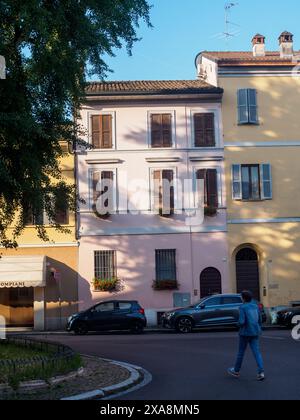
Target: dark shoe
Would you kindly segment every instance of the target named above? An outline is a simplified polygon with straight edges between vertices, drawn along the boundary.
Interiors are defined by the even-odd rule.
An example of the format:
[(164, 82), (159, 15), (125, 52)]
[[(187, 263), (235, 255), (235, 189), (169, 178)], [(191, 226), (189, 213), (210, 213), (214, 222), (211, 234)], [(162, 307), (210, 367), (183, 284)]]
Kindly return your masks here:
[(231, 369), (228, 369), (227, 373), (231, 376), (237, 379), (241, 378), (240, 377), (240, 373), (234, 371), (236, 370), (233, 368), (229, 368)]
[(260, 381), (264, 381), (265, 379), (265, 374), (263, 373), (261, 373), (257, 375), (257, 380)]

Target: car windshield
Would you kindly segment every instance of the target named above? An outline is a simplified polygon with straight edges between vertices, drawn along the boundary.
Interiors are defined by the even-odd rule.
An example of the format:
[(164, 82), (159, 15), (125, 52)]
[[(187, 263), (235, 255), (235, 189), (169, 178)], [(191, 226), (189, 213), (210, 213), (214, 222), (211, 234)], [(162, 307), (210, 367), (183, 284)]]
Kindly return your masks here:
[(208, 299), (207, 297), (205, 298), (203, 298), (195, 304), (190, 306), (190, 308), (194, 308), (199, 306)]

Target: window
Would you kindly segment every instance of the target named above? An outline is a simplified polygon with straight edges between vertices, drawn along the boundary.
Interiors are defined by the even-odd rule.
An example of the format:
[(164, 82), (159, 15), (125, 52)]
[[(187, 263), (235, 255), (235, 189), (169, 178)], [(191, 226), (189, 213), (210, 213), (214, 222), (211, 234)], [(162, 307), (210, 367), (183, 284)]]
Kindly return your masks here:
[(204, 180), (204, 203), (206, 207), (211, 207), (218, 208), (218, 177), (217, 170), (215, 169), (201, 169), (196, 172), (196, 176), (197, 180)]
[(173, 143), (172, 134), (172, 114), (151, 114), (151, 148), (171, 148)]
[(94, 256), (94, 271), (95, 279), (100, 280), (111, 280), (117, 278), (116, 259), (116, 251), (95, 251)]
[(95, 312), (101, 313), (104, 312), (110, 312), (114, 311), (114, 303), (112, 302), (108, 302), (101, 304), (95, 307)]
[(254, 164), (252, 165), (233, 165), (232, 168), (232, 192), (234, 200), (271, 200), (273, 195), (272, 190), (272, 181), (271, 164)]
[(219, 297), (213, 297), (213, 298), (206, 300), (208, 301), (203, 302), (203, 303), (205, 306), (206, 307), (218, 306), (221, 305), (221, 298)]
[(111, 213), (115, 210), (115, 192), (114, 183), (115, 175), (113, 171), (106, 170), (102, 171), (93, 171), (92, 176), (92, 210), (100, 215), (105, 216)]
[(61, 203), (57, 203), (55, 210), (55, 223), (59, 224), (60, 225), (68, 225), (69, 223), (69, 210), (66, 201), (62, 201)]
[(44, 223), (44, 217), (43, 212), (40, 212), (35, 214), (33, 211), (31, 206), (27, 206), (27, 207), (25, 210), (24, 208), (25, 225), (28, 226), (32, 226), (43, 225)]
[(195, 113), (193, 117), (194, 119), (194, 147), (216, 147), (215, 130), (215, 117), (214, 113)]
[(168, 249), (164, 250), (156, 250), (156, 281), (177, 281), (176, 266), (176, 250), (172, 249)]
[(154, 201), (153, 205), (156, 212), (162, 216), (174, 215), (175, 202), (174, 191), (174, 170), (154, 170), (152, 176), (153, 176), (154, 190), (153, 188), (154, 196)]
[(258, 124), (257, 101), (257, 91), (254, 89), (239, 89), (238, 92), (238, 123), (242, 125), (245, 124)]
[(95, 149), (111, 149), (113, 146), (113, 117), (111, 114), (96, 115), (92, 116), (92, 144)]
[(223, 304), (226, 305), (233, 305), (242, 304), (242, 299), (239, 297), (224, 297), (223, 300)]
[(120, 311), (127, 311), (131, 310), (132, 306), (132, 304), (128, 302), (119, 302), (118, 305)]

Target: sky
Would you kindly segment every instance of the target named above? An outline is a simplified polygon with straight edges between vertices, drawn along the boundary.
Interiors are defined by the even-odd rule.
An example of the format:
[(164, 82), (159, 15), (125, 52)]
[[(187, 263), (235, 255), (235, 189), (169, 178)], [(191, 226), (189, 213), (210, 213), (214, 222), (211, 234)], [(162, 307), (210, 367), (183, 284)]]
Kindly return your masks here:
[(149, 4), (153, 5), (151, 12), (151, 21), (154, 27), (150, 29), (142, 24), (136, 33), (143, 39), (134, 45), (132, 58), (128, 56), (125, 48), (115, 51), (116, 58), (106, 57), (106, 61), (114, 72), (108, 76), (108, 80), (159, 80), (194, 79), (196, 75), (194, 63), (195, 56), (201, 51), (206, 50), (214, 51), (233, 50), (251, 50), (251, 38), (257, 33), (266, 35), (267, 50), (278, 50), (278, 38), (281, 32), (288, 30), (295, 35), (295, 48), (300, 50), (300, 0), (291, 0), (284, 2), (280, 0), (237, 0), (238, 5), (231, 9), (230, 19), (235, 25), (230, 26), (230, 31), (239, 32), (228, 41), (217, 36), (225, 30), (225, 0), (149, 0)]

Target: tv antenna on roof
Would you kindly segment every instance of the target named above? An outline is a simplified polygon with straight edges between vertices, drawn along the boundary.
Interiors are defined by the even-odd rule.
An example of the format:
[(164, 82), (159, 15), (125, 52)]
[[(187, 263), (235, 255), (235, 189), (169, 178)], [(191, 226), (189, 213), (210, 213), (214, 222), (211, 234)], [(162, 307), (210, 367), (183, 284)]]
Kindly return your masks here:
[(240, 29), (240, 25), (233, 23), (230, 19), (231, 10), (235, 7), (239, 5), (239, 3), (227, 2), (226, 2), (224, 7), (225, 13), (225, 28), (224, 32), (215, 35), (214, 37), (220, 39), (225, 39), (227, 44), (231, 38), (232, 38), (238, 35), (241, 32), (238, 29), (234, 30), (231, 27), (233, 26)]

